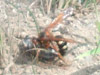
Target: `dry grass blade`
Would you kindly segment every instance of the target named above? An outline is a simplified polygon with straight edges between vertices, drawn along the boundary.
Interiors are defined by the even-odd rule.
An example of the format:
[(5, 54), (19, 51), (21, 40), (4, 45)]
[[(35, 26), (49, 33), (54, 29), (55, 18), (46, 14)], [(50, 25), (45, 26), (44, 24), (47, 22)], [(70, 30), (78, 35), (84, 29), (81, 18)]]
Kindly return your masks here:
[(2, 36), (0, 32), (0, 56), (2, 53)]
[(50, 1), (47, 8), (47, 12), (49, 15), (51, 7), (52, 3), (52, 0), (50, 0)]
[(1, 31), (0, 29), (0, 66), (2, 66), (2, 62), (3, 56), (3, 41)]
[[(44, 5), (43, 4), (43, 0), (41, 0), (41, 4), (40, 11), (41, 11), (43, 15), (45, 15), (45, 11), (43, 7)], [(48, 0), (46, 0), (46, 1), (47, 1)]]

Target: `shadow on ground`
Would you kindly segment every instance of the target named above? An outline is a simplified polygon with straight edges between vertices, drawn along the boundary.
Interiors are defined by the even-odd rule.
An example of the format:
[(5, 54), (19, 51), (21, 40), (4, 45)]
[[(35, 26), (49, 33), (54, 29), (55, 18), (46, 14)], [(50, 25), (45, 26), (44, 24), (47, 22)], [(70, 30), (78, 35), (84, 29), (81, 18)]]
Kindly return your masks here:
[(90, 66), (79, 70), (71, 74), (72, 75), (90, 75), (98, 71), (99, 69), (100, 71), (100, 65), (96, 65), (94, 66)]

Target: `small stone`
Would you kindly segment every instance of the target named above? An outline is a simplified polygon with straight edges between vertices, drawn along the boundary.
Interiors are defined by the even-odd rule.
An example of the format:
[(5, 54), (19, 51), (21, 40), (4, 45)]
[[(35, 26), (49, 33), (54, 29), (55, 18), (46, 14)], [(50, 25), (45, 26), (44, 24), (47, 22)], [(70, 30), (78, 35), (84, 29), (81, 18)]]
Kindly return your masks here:
[(40, 17), (43, 17), (43, 15), (41, 14), (37, 15)]
[(13, 9), (12, 12), (16, 14), (17, 13), (16, 9)]

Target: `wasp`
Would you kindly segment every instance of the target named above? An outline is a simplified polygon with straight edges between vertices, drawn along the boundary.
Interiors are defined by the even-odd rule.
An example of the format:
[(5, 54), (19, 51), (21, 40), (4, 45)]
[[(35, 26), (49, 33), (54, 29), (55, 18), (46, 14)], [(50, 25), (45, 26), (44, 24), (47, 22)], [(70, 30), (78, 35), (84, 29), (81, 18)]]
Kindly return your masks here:
[(59, 36), (54, 36), (52, 33), (52, 29), (54, 28), (66, 18), (72, 15), (73, 13), (73, 8), (68, 8), (68, 9), (58, 15), (56, 19), (54, 19), (54, 21), (47, 26), (49, 27), (47, 27), (41, 32), (39, 34), (37, 38), (35, 37), (31, 37), (33, 38), (26, 37), (24, 40), (25, 45), (26, 43), (26, 49), (30, 49), (33, 50), (34, 48), (35, 52), (34, 50), (33, 54), (35, 57), (40, 59), (49, 61), (50, 60), (55, 60), (53, 59), (58, 58), (60, 59), (64, 62), (66, 63), (68, 62), (64, 59), (63, 55), (64, 57), (65, 55), (68, 47), (67, 46), (68, 41), (69, 43), (73, 43), (77, 42), (71, 39), (61, 37), (63, 36), (57, 35)]

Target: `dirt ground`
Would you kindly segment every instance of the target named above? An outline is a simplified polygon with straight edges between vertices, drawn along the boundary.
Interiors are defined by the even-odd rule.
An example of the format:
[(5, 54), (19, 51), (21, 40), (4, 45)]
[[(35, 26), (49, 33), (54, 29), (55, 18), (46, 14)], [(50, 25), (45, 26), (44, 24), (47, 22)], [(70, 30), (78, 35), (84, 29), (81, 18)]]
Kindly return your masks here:
[[(80, 13), (82, 12), (77, 13), (76, 16), (71, 17), (65, 20), (65, 23), (60, 27), (59, 31), (65, 38), (69, 38), (82, 42), (82, 44), (78, 44), (68, 43), (68, 51), (65, 57), (64, 58), (69, 60), (72, 64), (69, 66), (64, 66), (60, 67), (56, 65), (51, 64), (51, 65), (41, 63), (33, 64), (32, 60), (31, 62), (30, 59), (30, 58), (21, 54), (20, 55), (19, 45), (22, 39), (25, 35), (33, 36), (37, 36), (37, 34), (35, 24), (26, 8), (28, 7), (29, 8), (32, 2), (30, 0), (29, 2), (25, 0), (26, 1), (21, 0), (16, 3), (12, 1), (13, 5), (9, 3), (9, 0), (0, 0), (0, 32), (2, 39), (0, 50), (0, 74), (9, 75), (9, 74), (16, 75), (57, 75), (100, 75), (100, 55), (93, 56), (89, 56), (81, 59), (74, 59), (80, 54), (93, 49), (96, 48), (96, 37), (98, 34), (98, 32), (95, 24), (96, 20), (96, 16), (94, 12), (95, 11), (89, 12), (82, 10), (87, 13), (85, 14)], [(40, 11), (40, 10), (34, 7), (34, 4), (31, 8), (35, 15), (39, 25), (43, 29), (49, 24), (51, 23), (53, 19), (46, 15), (43, 15)], [(100, 12), (100, 5), (97, 6), (97, 7)], [(100, 19), (100, 16), (98, 16), (99, 17)], [(17, 6), (14, 6), (15, 5)]]

